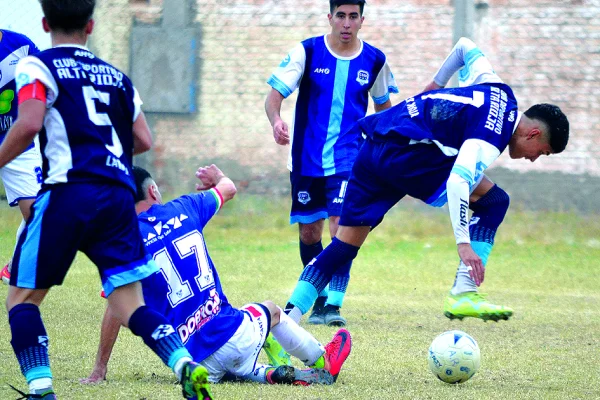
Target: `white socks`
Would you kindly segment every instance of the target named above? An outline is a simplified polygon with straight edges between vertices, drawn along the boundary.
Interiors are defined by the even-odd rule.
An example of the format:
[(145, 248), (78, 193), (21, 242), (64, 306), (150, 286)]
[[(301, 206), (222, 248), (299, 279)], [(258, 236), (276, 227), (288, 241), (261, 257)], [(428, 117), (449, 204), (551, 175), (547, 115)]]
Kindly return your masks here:
[(274, 326), (271, 331), (273, 335), (281, 345), (283, 349), (293, 356), (301, 360), (304, 364), (308, 366), (312, 365), (324, 354), (325, 350), (323, 346), (309, 333), (301, 327), (289, 316), (279, 308), (281, 312), (279, 324)]
[(462, 293), (469, 292), (477, 292), (477, 287), (474, 281), (471, 277), (468, 270), (466, 265), (461, 261), (460, 261), (455, 280), (454, 284), (450, 292), (454, 296)]

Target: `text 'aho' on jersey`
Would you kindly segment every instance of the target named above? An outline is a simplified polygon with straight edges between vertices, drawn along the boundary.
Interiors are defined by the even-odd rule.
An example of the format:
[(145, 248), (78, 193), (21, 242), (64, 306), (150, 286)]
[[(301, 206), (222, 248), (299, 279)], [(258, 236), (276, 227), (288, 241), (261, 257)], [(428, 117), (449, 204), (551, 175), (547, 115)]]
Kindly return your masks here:
[[(405, 100), (394, 107), (359, 120), (354, 130), (361, 131), (375, 141), (387, 140), (409, 145), (422, 143), (436, 145), (440, 150), (440, 160), (431, 160), (432, 166), (437, 162), (448, 165), (447, 158), (456, 158), (462, 145), (469, 139), (480, 140), (493, 146), (494, 155), (486, 159), (493, 159), (505, 150), (514, 132), (518, 119), (517, 101), (510, 87), (502, 83), (491, 83), (455, 88), (448, 88), (425, 92)], [(443, 206), (446, 202), (446, 182), (440, 182), (439, 189), (425, 202), (434, 206)], [(468, 178), (472, 182), (477, 182), (490, 163), (478, 163), (474, 177)]]
[(203, 193), (183, 196), (163, 205), (155, 205), (145, 212), (139, 215), (140, 228), (147, 252), (152, 255), (160, 271), (142, 281), (142, 285), (146, 304), (167, 317), (195, 361), (200, 362), (220, 348), (232, 337), (243, 321), (243, 313), (230, 305), (222, 289), (218, 274), (208, 253), (203, 235), (203, 228), (221, 207), (220, 197), (213, 190)]
[(369, 93), (377, 104), (385, 103), (389, 98), (389, 93), (398, 93), (398, 89), (383, 52), (361, 40), (361, 49), (352, 57), (343, 57), (335, 54), (329, 47), (325, 35), (307, 39), (291, 51), (267, 82), (287, 98), (298, 86), (299, 90), (294, 115), (292, 145), (288, 168), (293, 171), (299, 171), (302, 176), (329, 176), (337, 173), (350, 171), (358, 150), (360, 138), (346, 134), (349, 128), (360, 118), (365, 117), (367, 110)]
[(25, 58), (18, 63), (16, 74), (17, 90), (37, 80), (45, 86), (47, 91), (47, 110), (43, 127), (39, 134), (44, 182), (42, 190), (49, 185), (68, 182), (109, 183), (125, 185), (135, 192), (131, 171), (133, 151), (133, 123), (140, 113), (141, 100), (129, 78), (117, 69), (97, 57), (83, 46), (71, 45), (61, 45)]
[[(0, 143), (3, 141), (6, 134), (16, 119), (18, 110), (17, 93), (15, 79), (15, 70), (19, 60), (29, 55), (39, 52), (39, 50), (32, 41), (24, 35), (11, 31), (2, 29), (2, 38), (0, 42)], [(33, 142), (27, 149), (34, 148)]]

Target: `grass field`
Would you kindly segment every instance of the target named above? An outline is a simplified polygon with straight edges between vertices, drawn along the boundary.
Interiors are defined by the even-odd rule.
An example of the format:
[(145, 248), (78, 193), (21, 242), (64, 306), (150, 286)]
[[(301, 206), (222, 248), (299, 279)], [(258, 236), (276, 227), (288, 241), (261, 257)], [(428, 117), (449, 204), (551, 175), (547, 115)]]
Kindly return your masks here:
[[(516, 313), (510, 321), (497, 323), (475, 320), (449, 321), (442, 314), (442, 302), (453, 280), (457, 261), (449, 219), (444, 212), (425, 211), (411, 206), (396, 208), (371, 235), (354, 265), (349, 291), (343, 311), (354, 340), (354, 348), (336, 384), (329, 387), (292, 387), (249, 384), (226, 384), (212, 386), (217, 399), (507, 399), (600, 399), (600, 369), (596, 360), (600, 351), (600, 217), (569, 214), (528, 213), (511, 210), (497, 237), (482, 290), (490, 294), (490, 300), (513, 307)], [(83, 256), (79, 255), (64, 285), (51, 291), (41, 309), (50, 337), (50, 350), (55, 386), (61, 399), (179, 399), (179, 389), (171, 372), (135, 336), (123, 331), (109, 365), (108, 381), (93, 387), (79, 385), (78, 380), (90, 372), (96, 352), (104, 301), (98, 296), (100, 284), (93, 265)], [(249, 302), (270, 299), (283, 305), (291, 293), (300, 272), (296, 227), (287, 225), (288, 207), (286, 199), (266, 201), (241, 195), (226, 207), (204, 233), (230, 303), (239, 306)], [(436, 335), (448, 329), (462, 329), (478, 340), (482, 356), (482, 367), (472, 380), (462, 385), (444, 385), (429, 372), (426, 359), (428, 346)], [(26, 386), (11, 348), (6, 312), (3, 306), (0, 312), (0, 400), (19, 397), (7, 387), (8, 382), (24, 390)], [(1, 208), (0, 213), (0, 261), (9, 259), (18, 222), (18, 211)], [(330, 340), (335, 328), (304, 326), (324, 343)], [(8, 287), (1, 285), (0, 297), (5, 298)]]

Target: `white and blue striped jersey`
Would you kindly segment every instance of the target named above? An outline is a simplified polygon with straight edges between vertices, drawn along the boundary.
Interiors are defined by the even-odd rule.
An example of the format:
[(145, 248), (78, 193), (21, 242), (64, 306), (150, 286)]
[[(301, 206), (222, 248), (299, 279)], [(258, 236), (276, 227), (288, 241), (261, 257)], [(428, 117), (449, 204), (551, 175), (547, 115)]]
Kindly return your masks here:
[(325, 35), (304, 40), (291, 51), (268, 80), (268, 84), (287, 98), (295, 89), (300, 88), (296, 104), (292, 132), (292, 143), (288, 165), (290, 171), (299, 172), (303, 176), (330, 176), (337, 173), (350, 171), (358, 150), (359, 136), (347, 133), (357, 120), (365, 116), (367, 111), (369, 93), (376, 104), (383, 104), (388, 100), (390, 93), (398, 93), (396, 82), (384, 55), (380, 50), (362, 41), (359, 51), (353, 56), (343, 57), (334, 53), (329, 47)]
[(109, 64), (100, 59), (83, 46), (71, 45), (61, 45), (22, 59), (17, 65), (16, 76), (17, 90), (37, 80), (45, 86), (47, 91), (46, 112), (43, 127), (39, 134), (40, 147), (42, 155), (43, 184), (42, 190), (49, 185), (71, 182), (110, 183), (123, 185), (135, 192), (135, 187), (131, 174), (133, 150), (133, 124), (140, 112), (141, 101), (135, 88), (127, 76)]
[[(31, 40), (24, 35), (11, 31), (2, 29), (2, 39), (0, 42), (0, 143), (3, 141), (6, 134), (16, 119), (18, 110), (17, 93), (15, 79), (15, 70), (18, 62), (27, 56), (39, 52), (39, 50)], [(27, 149), (34, 148), (33, 142)]]
[(203, 229), (209, 221), (218, 211), (223, 203), (219, 193), (213, 190), (198, 194), (192, 194), (180, 197), (163, 205), (155, 205), (138, 216), (139, 223), (147, 253), (152, 255), (160, 271), (141, 281), (143, 293), (147, 305), (161, 313), (169, 320), (195, 361), (200, 362), (222, 347), (235, 333), (243, 321), (243, 312), (232, 307), (223, 292), (217, 272), (207, 249), (203, 234)]
[(380, 113), (363, 118), (357, 123), (361, 131), (374, 140), (399, 140), (407, 144), (427, 143), (439, 147), (442, 157), (450, 157), (455, 159), (448, 178), (426, 202), (431, 205), (440, 207), (448, 203), (457, 243), (469, 243), (467, 214), (469, 195), (477, 186), (483, 177), (485, 171), (506, 148), (520, 120), (516, 99), (511, 88), (496, 75), (490, 63), (472, 41), (463, 37), (456, 45), (433, 79), (438, 85), (445, 86), (455, 71), (459, 70), (459, 87), (429, 91), (407, 99), (395, 106)]

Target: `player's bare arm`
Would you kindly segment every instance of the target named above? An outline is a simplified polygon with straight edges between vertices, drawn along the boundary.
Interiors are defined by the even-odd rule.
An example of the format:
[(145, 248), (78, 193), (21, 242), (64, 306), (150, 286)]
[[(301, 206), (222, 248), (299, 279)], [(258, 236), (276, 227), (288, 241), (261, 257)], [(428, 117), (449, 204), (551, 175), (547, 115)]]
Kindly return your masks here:
[(85, 384), (94, 384), (106, 380), (107, 366), (115, 343), (119, 333), (121, 324), (117, 318), (112, 313), (109, 306), (107, 306), (102, 322), (101, 329), (100, 341), (95, 363), (92, 371), (89, 377), (80, 380), (80, 383)]
[(152, 146), (152, 138), (149, 126), (148, 125), (144, 113), (140, 112), (138, 116), (133, 125), (134, 149), (133, 155), (135, 155), (143, 153), (149, 150)]
[(19, 116), (7, 134), (5, 139), (0, 147), (0, 168), (3, 167), (26, 150), (42, 127), (46, 110), (45, 102), (35, 99), (29, 99), (21, 104), (18, 110)]
[(272, 89), (267, 96), (265, 103), (265, 111), (273, 129), (273, 134), (275, 142), (280, 145), (286, 145), (290, 143), (289, 129), (287, 124), (281, 119), (280, 114), (281, 107), (284, 97), (279, 91)]
[(374, 106), (375, 112), (379, 112), (387, 109), (391, 107), (392, 105), (391, 100), (388, 99), (387, 101), (381, 104), (374, 103)]

